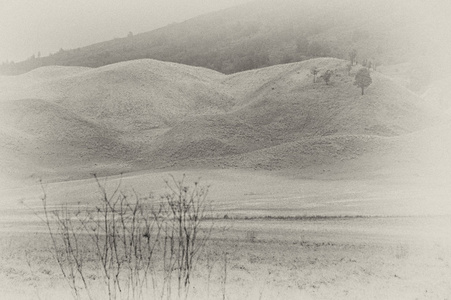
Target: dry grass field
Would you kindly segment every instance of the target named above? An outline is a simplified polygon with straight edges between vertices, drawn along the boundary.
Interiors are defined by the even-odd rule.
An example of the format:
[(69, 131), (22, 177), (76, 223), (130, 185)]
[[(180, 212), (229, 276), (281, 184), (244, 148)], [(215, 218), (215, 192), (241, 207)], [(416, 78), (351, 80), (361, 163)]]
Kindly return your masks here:
[[(205, 69), (149, 60), (130, 61), (94, 69), (73, 67), (44, 67), (19, 76), (0, 77), (0, 294), (2, 299), (72, 299), (71, 290), (59, 268), (43, 214), (42, 196), (45, 189), (47, 206), (51, 211), (66, 207), (71, 214), (79, 208), (95, 209), (102, 194), (91, 174), (96, 173), (107, 191), (119, 190), (153, 202), (166, 192), (165, 179), (187, 175), (187, 182), (198, 181), (210, 187), (211, 214), (204, 224), (208, 228), (213, 225), (209, 240), (199, 252), (196, 266), (192, 271), (188, 299), (448, 299), (451, 294), (451, 139), (448, 106), (438, 106), (434, 94), (446, 99), (445, 83), (437, 83), (421, 98), (380, 72), (372, 72), (373, 82), (363, 97), (347, 74), (346, 61), (329, 58), (311, 60), (228, 75)], [(92, 235), (80, 232), (80, 251), (87, 254), (84, 266), (92, 299), (107, 299), (108, 295), (93, 256), (96, 246), (89, 242)], [(161, 299), (161, 286), (165, 280), (158, 260), (142, 297)], [(331, 81), (327, 86), (321, 79), (314, 84), (310, 69), (333, 70)], [(139, 298), (124, 292), (117, 299)], [(80, 298), (89, 298), (82, 287)]]
[[(451, 226), (449, 218), (412, 217), (406, 218), (395, 217), (391, 218), (371, 218), (357, 219), (349, 218), (300, 220), (259, 220), (217, 221), (216, 226), (228, 226), (227, 236), (223, 236), (220, 230), (214, 233), (212, 239), (200, 256), (200, 262), (194, 274), (190, 299), (222, 299), (224, 294), (227, 299), (441, 299), (447, 299), (450, 293), (449, 281), (451, 277), (449, 233), (443, 228)], [(70, 291), (49, 251), (49, 235), (27, 227), (26, 232), (1, 233), (2, 247), (1, 291), (3, 299), (71, 299)], [(94, 289), (97, 299), (107, 298), (102, 288)], [(228, 280), (223, 284), (225, 271)]]
[[(199, 254), (199, 262), (193, 274), (189, 298), (194, 299), (290, 299), (446, 299), (450, 294), (451, 264), (451, 207), (447, 196), (440, 199), (423, 186), (415, 188), (415, 181), (410, 182), (382, 179), (351, 179), (343, 180), (305, 179), (259, 171), (219, 170), (193, 170), (187, 173), (191, 180), (202, 176), (201, 182), (210, 185), (210, 197), (213, 202), (213, 217), (206, 226), (213, 224), (213, 230), (209, 241)], [(1, 291), (6, 299), (52, 299), (71, 298), (70, 290), (53, 257), (51, 242), (44, 222), (36, 217), (35, 211), (42, 215), (39, 185), (22, 190), (4, 190), (1, 229)], [(71, 208), (83, 203), (95, 203), (94, 199), (100, 196), (93, 179), (45, 185), (49, 204), (58, 206), (63, 198)], [(163, 178), (170, 178), (167, 172), (135, 174), (121, 178), (124, 190), (134, 188), (141, 195), (150, 190), (157, 194), (164, 192)], [(94, 299), (107, 298), (104, 288), (95, 279), (91, 282)], [(111, 176), (106, 186), (113, 189), (120, 179)], [(181, 176), (180, 172), (174, 171), (169, 174)]]

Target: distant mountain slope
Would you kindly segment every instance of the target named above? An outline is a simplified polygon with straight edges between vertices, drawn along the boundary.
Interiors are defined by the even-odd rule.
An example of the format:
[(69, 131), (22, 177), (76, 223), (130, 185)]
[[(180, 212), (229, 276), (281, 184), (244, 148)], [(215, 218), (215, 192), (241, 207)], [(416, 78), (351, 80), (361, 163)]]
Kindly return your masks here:
[[(340, 163), (368, 155), (379, 160), (391, 151), (399, 152), (397, 148), (405, 136), (423, 130), (445, 118), (442, 113), (429, 106), (419, 97), (376, 72), (372, 72), (373, 82), (362, 97), (359, 88), (353, 85), (353, 76), (359, 67), (354, 67), (349, 77), (346, 68), (347, 61), (331, 58), (319, 58), (312, 60), (244, 72), (227, 76), (207, 69), (151, 60), (130, 61), (94, 69), (40, 69), (18, 76), (0, 78), (0, 127), (2, 159), (2, 169), (19, 178), (37, 174), (54, 180), (87, 176), (93, 171), (108, 174), (153, 168), (210, 167), (231, 167), (273, 169), (295, 169)], [(314, 66), (320, 70), (320, 76), (328, 69), (334, 72), (328, 85), (319, 76), (315, 84), (309, 69)], [(397, 160), (395, 153), (390, 160)]]
[[(77, 49), (63, 50), (49, 56), (1, 66), (0, 73), (7, 74), (19, 74), (41, 66), (56, 65), (97, 67), (128, 60), (150, 58), (209, 68), (228, 74), (256, 68), (326, 56), (341, 58), (347, 58), (350, 50), (354, 48), (358, 50), (359, 60), (368, 59), (385, 64), (403, 62), (419, 57), (437, 66), (444, 64), (444, 60), (434, 55), (448, 41), (443, 34), (447, 27), (440, 22), (447, 19), (446, 14), (436, 7), (447, 7), (433, 2), (417, 0), (401, 1), (375, 0), (371, 1), (351, 0), (334, 1), (330, 0), (284, 0), (280, 1), (260, 0), (236, 7), (205, 15), (148, 32), (125, 38), (120, 38)], [(446, 55), (446, 51), (441, 51), (441, 56)]]

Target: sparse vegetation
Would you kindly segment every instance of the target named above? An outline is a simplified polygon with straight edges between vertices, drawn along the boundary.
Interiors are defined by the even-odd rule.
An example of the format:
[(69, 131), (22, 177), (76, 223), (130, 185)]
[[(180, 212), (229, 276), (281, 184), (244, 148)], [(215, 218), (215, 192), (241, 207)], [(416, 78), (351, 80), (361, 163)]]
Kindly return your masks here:
[(61, 271), (69, 286), (75, 299), (87, 298), (96, 299), (92, 292), (94, 278), (99, 278), (104, 289), (105, 296), (109, 299), (143, 299), (148, 295), (163, 299), (171, 299), (175, 282), (177, 299), (186, 299), (189, 293), (191, 278), (196, 265), (198, 252), (202, 249), (209, 238), (211, 229), (203, 224), (211, 212), (207, 196), (208, 188), (195, 183), (190, 187), (185, 184), (184, 178), (179, 181), (173, 179), (166, 182), (169, 192), (156, 202), (153, 198), (142, 198), (135, 192), (120, 191), (120, 183), (111, 191), (107, 191), (105, 184), (95, 177), (101, 197), (95, 206), (86, 206), (79, 205), (74, 209), (66, 205), (51, 210), (48, 206), (45, 191), (42, 199), (45, 222), (53, 244), (52, 251)]
[[(426, 289), (434, 296), (445, 298), (449, 293), (449, 252), (447, 232), (440, 229), (449, 228), (451, 220), (446, 215), (440, 218), (414, 216), (397, 218), (318, 219), (305, 222), (297, 220), (268, 220), (240, 221), (222, 237), (216, 230), (213, 234), (214, 241), (201, 252), (189, 296), (190, 299), (301, 299), (319, 296), (323, 299), (341, 299), (358, 298), (362, 295), (380, 296), (386, 299), (394, 299), (406, 294), (421, 298)], [(27, 221), (14, 224), (19, 231), (0, 235), (0, 259), (3, 278), (0, 282), (4, 299), (71, 299), (61, 275), (53, 266), (44, 233), (38, 233), (30, 228), (38, 225)], [(247, 231), (255, 231), (258, 235), (258, 243), (245, 242), (244, 237)], [(101, 285), (102, 278), (90, 275), (89, 280), (94, 284)], [(102, 297), (97, 288), (93, 293), (93, 298), (101, 300), (109, 297)], [(435, 235), (427, 236), (424, 230), (425, 223)], [(160, 299), (160, 294), (151, 294), (145, 299)], [(178, 298), (174, 284), (173, 298)], [(17, 291), (14, 298), (9, 291)], [(86, 265), (86, 271), (92, 266)], [(435, 241), (432, 248), (430, 241)]]

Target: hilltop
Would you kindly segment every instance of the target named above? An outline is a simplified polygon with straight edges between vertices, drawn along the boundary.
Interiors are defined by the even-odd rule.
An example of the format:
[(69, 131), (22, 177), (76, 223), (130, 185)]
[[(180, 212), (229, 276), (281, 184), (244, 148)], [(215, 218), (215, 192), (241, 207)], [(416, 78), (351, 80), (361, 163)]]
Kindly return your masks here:
[[(373, 82), (363, 97), (353, 83), (353, 76), (359, 67), (354, 67), (349, 77), (346, 68), (347, 61), (330, 58), (321, 58), (312, 60), (226, 75), (208, 69), (152, 60), (139, 60), (120, 63), (99, 68), (45, 67), (20, 76), (0, 77), (1, 90), (0, 95), (2, 135), (3, 169), (20, 179), (35, 174), (54, 179), (83, 177), (94, 171), (105, 174), (160, 168), (246, 168), (272, 170), (296, 170), (335, 165), (358, 158), (371, 157), (374, 162), (406, 143), (403, 138), (417, 132), (421, 132), (446, 117), (422, 99), (378, 72), (372, 72)], [(327, 86), (320, 78), (315, 84), (309, 69), (315, 65), (321, 72), (333, 70), (331, 81)], [(18, 161), (23, 167), (14, 168)], [(397, 160), (396, 154), (389, 159)]]

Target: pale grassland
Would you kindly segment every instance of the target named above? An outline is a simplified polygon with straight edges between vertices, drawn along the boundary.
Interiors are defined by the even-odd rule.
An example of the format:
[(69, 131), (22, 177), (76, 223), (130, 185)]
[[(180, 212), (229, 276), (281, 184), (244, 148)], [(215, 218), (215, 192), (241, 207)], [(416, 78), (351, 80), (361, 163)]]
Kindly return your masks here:
[[(350, 299), (444, 299), (451, 291), (448, 283), (451, 278), (450, 240), (443, 230), (451, 225), (451, 218), (408, 217), (404, 218), (353, 218), (349, 219), (288, 221), (284, 220), (228, 220), (218, 221), (210, 243), (204, 248), (193, 276), (190, 294), (191, 299), (222, 299), (224, 286), (227, 299), (300, 299)], [(24, 225), (23, 232), (1, 233), (2, 251), (1, 292), (8, 299), (59, 299), (70, 298), (69, 289), (49, 251), (49, 239), (45, 233), (33, 233), (36, 223)], [(227, 257), (227, 279), (224, 284), (224, 257)], [(98, 298), (106, 290), (99, 288), (94, 290)], [(248, 232), (253, 232), (254, 238), (249, 239)], [(101, 298), (107, 298), (105, 293)]]
[[(451, 293), (448, 283), (451, 279), (451, 243), (450, 234), (451, 222), (444, 190), (435, 193), (432, 185), (427, 190), (414, 186), (419, 182), (390, 181), (386, 179), (309, 180), (270, 174), (263, 172), (198, 170), (190, 172), (188, 178), (196, 178), (203, 173), (202, 182), (209, 184), (213, 204), (214, 228), (210, 241), (200, 253), (199, 262), (193, 273), (190, 294), (191, 299), (224, 299), (258, 299), (442, 299)], [(50, 242), (45, 226), (23, 204), (39, 209), (39, 189), (5, 191), (1, 223), (1, 255), (0, 290), (7, 299), (59, 299), (72, 297), (50, 250)], [(99, 196), (92, 181), (75, 181), (46, 185), (50, 205), (59, 205), (59, 199), (66, 199), (69, 206), (91, 201)], [(140, 194), (150, 190), (159, 195), (164, 189), (163, 179), (168, 173), (143, 173), (123, 178), (123, 186), (130, 191), (133, 186)], [(106, 298), (105, 290), (99, 287), (93, 291), (98, 298)], [(115, 178), (106, 181), (111, 188), (115, 186)]]

